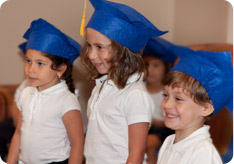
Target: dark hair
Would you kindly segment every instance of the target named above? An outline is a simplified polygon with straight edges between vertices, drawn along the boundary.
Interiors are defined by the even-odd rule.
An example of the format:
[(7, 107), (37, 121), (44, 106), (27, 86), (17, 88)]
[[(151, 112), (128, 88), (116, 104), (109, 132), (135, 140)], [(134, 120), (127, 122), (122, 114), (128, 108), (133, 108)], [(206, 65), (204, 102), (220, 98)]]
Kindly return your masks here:
[(51, 67), (53, 70), (57, 70), (57, 68), (63, 64), (66, 64), (67, 65), (67, 69), (66, 70), (60, 78), (65, 80), (69, 90), (73, 93), (75, 93), (75, 88), (73, 83), (72, 72), (73, 66), (69, 61), (69, 59), (67, 59), (57, 56), (42, 52), (42, 56), (43, 54), (44, 56), (49, 58), (52, 61), (53, 65), (52, 63)]
[[(191, 97), (195, 103), (202, 105), (204, 105), (207, 103), (212, 103), (206, 90), (202, 84), (191, 76), (185, 73), (177, 71), (171, 71), (165, 76), (162, 82), (164, 86), (171, 86), (172, 88), (177, 87), (183, 88), (183, 92), (187, 95)], [(212, 117), (213, 113), (210, 114), (210, 115), (205, 118), (209, 118)]]
[[(126, 84), (129, 77), (135, 73), (141, 74), (144, 70), (144, 62), (140, 54), (134, 52), (130, 50), (126, 47), (112, 40), (111, 41), (111, 49), (113, 56), (113, 58), (109, 61), (111, 64), (111, 66), (108, 72), (108, 78), (114, 81), (115, 85), (120, 89), (124, 88)], [(81, 54), (81, 61), (84, 66), (88, 72), (88, 75), (91, 80), (94, 80), (102, 76), (102, 75), (98, 73), (97, 69), (95, 67), (91, 62), (88, 57), (88, 48), (87, 43), (85, 43)]]
[[(143, 54), (143, 59), (149, 57), (153, 57), (153, 58), (161, 60), (163, 64), (165, 69), (164, 74), (165, 76), (167, 74), (174, 65), (174, 62), (167, 62), (161, 59), (161, 58), (146, 54)], [(148, 75), (148, 68), (145, 62), (146, 73), (145, 77), (145, 81)]]

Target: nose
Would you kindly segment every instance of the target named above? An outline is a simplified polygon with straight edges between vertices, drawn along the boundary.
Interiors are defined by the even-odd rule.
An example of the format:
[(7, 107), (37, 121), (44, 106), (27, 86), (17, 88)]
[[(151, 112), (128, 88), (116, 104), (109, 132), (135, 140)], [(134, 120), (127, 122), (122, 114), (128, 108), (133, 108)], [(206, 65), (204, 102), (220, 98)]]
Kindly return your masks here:
[(90, 60), (97, 58), (97, 54), (95, 50), (94, 50), (90, 47), (88, 51), (88, 56)]
[(25, 72), (31, 73), (35, 72), (34, 64), (30, 63), (31, 64), (27, 63), (25, 65)]
[(162, 109), (171, 109), (173, 106), (173, 101), (169, 98), (165, 99), (164, 98), (161, 105)]

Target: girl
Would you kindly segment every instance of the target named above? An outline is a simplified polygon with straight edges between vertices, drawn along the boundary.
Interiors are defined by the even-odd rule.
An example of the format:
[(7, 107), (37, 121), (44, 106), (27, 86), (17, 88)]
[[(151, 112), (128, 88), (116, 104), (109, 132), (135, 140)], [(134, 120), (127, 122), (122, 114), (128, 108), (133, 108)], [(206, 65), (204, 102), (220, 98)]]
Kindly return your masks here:
[(11, 144), (7, 163), (15, 164), (19, 161), (20, 164), (45, 163), (58, 163), (64, 164), (81, 163), (83, 158), (83, 146), (84, 138), (82, 126), (82, 121), (80, 111), (80, 106), (76, 96), (72, 93), (75, 91), (72, 82), (72, 62), (78, 57), (80, 49), (80, 45), (50, 24), (41, 18), (32, 22), (31, 26), (26, 32), (24, 37), (28, 41), (19, 47), (25, 52), (25, 62), (24, 71), (28, 81), (30, 81), (30, 87), (26, 87), (22, 92), (17, 102), (17, 105), (20, 111), (16, 130)]
[(138, 54), (145, 45), (151, 36), (157, 36), (163, 34), (143, 16), (133, 9), (125, 5), (101, 0), (89, 0), (96, 9), (86, 28), (86, 41), (81, 55), (83, 64), (88, 71), (88, 74), (91, 79), (96, 80), (96, 85), (93, 90), (88, 103), (87, 113), (88, 117), (88, 122), (84, 153), (85, 155), (87, 164), (95, 164), (99, 163), (106, 164), (122, 164), (131, 163), (138, 164), (142, 163), (144, 156), (148, 130), (151, 117), (154, 106), (152, 101), (145, 88), (143, 80), (144, 63), (142, 57)]
[(174, 133), (174, 131), (170, 129), (165, 127), (164, 122), (164, 118), (161, 109), (161, 103), (163, 99), (162, 95), (163, 93), (163, 88), (162, 79), (169, 71), (176, 59), (176, 56), (168, 52), (167, 48), (173, 44), (159, 37), (155, 37), (150, 39), (145, 48), (143, 52), (143, 57), (146, 67), (146, 87), (155, 104), (155, 108), (153, 113), (153, 117), (147, 141), (146, 151), (147, 155), (147, 160), (148, 164), (155, 164), (157, 160), (157, 155), (156, 150), (158, 150), (166, 137), (170, 134)]

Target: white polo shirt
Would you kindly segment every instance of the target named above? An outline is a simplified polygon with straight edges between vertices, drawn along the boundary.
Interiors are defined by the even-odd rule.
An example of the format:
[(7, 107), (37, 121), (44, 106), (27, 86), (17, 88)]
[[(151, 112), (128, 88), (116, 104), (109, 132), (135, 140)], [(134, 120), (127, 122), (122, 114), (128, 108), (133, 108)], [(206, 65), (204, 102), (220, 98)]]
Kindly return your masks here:
[(209, 132), (209, 127), (208, 125), (204, 125), (203, 127), (197, 130), (187, 137), (177, 143), (173, 144), (175, 138), (175, 134), (168, 136), (160, 149), (158, 160), (157, 164), (222, 164), (222, 161), (216, 149), (212, 143)]
[(158, 92), (153, 94), (150, 94), (154, 102), (155, 106), (154, 112), (153, 113), (153, 117), (152, 115), (153, 119), (154, 119), (158, 120), (163, 121), (165, 120), (161, 109), (161, 105), (163, 98), (163, 91)]
[[(147, 92), (144, 84), (142, 80), (143, 75), (139, 80), (139, 75), (136, 74), (130, 77), (124, 89), (118, 89), (112, 80), (104, 81), (108, 78), (106, 75), (96, 81), (96, 85), (93, 90), (90, 98), (88, 102), (87, 114), (88, 116), (88, 125), (85, 143), (85, 148), (84, 152), (86, 159), (86, 164), (125, 164), (129, 154), (128, 131), (128, 125), (141, 122), (151, 122), (154, 106), (153, 101), (150, 96)], [(102, 90), (99, 95), (99, 90), (103, 83), (104, 83)]]
[(17, 104), (22, 114), (21, 138), (20, 145), (20, 158), (19, 156), (20, 163), (33, 164), (42, 164), (49, 163), (53, 161), (63, 161), (69, 157), (70, 149), (70, 144), (66, 130), (62, 120), (63, 115), (67, 112), (71, 110), (80, 110), (80, 105), (78, 101), (76, 96), (69, 91), (65, 82), (65, 80), (56, 85), (44, 90), (39, 92), (35, 87), (28, 87), (23, 90), (21, 95)]

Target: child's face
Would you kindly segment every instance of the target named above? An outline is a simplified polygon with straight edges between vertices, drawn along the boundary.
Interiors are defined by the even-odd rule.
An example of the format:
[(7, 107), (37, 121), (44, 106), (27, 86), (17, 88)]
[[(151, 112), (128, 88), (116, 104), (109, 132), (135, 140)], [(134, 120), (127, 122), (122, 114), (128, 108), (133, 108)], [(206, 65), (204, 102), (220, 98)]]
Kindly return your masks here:
[(202, 127), (204, 119), (203, 115), (204, 107), (194, 102), (193, 99), (186, 94), (184, 93), (182, 88), (175, 87), (173, 88), (170, 86), (165, 86), (164, 89), (163, 97), (164, 97), (161, 105), (163, 114), (165, 118), (165, 124), (167, 127), (177, 131), (186, 132), (184, 133), (189, 134), (199, 128)]
[(39, 91), (46, 89), (58, 83), (59, 83), (59, 78), (58, 76), (59, 72), (51, 69), (52, 61), (48, 58), (42, 55), (40, 51), (29, 49), (28, 49), (25, 56), (25, 61), (24, 72), (27, 78), (31, 83), (31, 85), (37, 87)]
[(89, 28), (87, 28), (86, 31), (86, 39), (88, 47), (88, 56), (90, 60), (100, 74), (104, 74), (108, 73), (109, 69), (111, 65), (109, 61), (112, 59), (111, 48), (111, 41), (109, 38), (93, 29)]
[(165, 71), (165, 66), (162, 60), (159, 59), (152, 56), (145, 55), (144, 57), (144, 61), (147, 68), (148, 69), (147, 80), (148, 83), (161, 83), (162, 78), (164, 77)]

